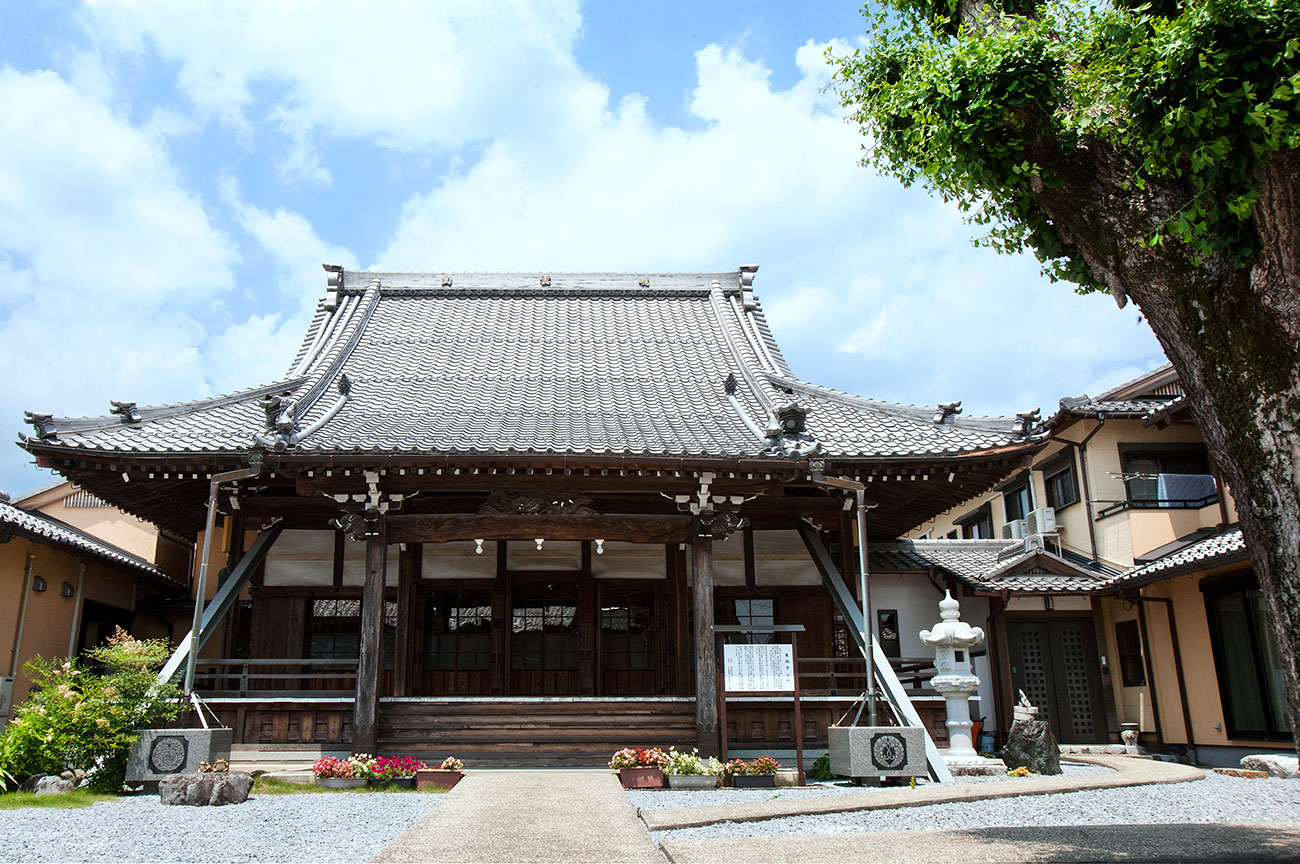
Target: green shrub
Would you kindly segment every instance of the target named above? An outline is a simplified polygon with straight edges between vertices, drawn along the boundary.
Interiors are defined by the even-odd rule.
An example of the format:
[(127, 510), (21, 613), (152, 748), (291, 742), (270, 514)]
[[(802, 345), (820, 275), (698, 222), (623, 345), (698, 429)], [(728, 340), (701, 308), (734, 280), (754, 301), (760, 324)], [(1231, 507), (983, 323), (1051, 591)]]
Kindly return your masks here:
[(181, 711), (176, 685), (157, 685), (155, 672), (172, 650), (165, 640), (137, 640), (119, 628), (104, 646), (85, 652), (90, 661), (106, 670), (99, 675), (74, 660), (47, 660), (37, 657), (23, 667), (34, 686), (32, 695), (17, 709), (15, 718), (0, 736), (0, 780), (13, 785), (36, 773), (58, 773), (73, 767), (92, 770), (91, 786), (95, 791), (121, 792), (129, 751), (138, 729), (156, 727), (174, 718)]

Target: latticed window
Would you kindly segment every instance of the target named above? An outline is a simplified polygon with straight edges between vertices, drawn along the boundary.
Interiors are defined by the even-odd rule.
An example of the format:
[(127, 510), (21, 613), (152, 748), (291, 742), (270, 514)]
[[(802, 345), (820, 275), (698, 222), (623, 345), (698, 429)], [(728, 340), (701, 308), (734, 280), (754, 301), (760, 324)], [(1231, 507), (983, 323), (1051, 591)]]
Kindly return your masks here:
[[(722, 620), (718, 623), (733, 624), (747, 627), (752, 626), (768, 627), (775, 624), (775, 599), (770, 597), (753, 597), (751, 598), (735, 598), (719, 604), (719, 616)], [(750, 633), (728, 634), (726, 641), (732, 644), (767, 644), (775, 641), (774, 634), (770, 633)]]
[[(314, 659), (354, 659), (359, 657), (361, 600), (356, 598), (311, 599), (308, 629), (309, 656)], [(383, 628), (385, 632), (385, 653), (392, 654), (392, 631), (396, 628), (397, 604), (393, 601), (385, 601)]]
[(424, 668), (444, 670), (486, 670), (491, 668), (492, 656), (492, 613), (491, 592), (487, 590), (429, 591), (426, 602)]
[(651, 592), (647, 590), (604, 590), (602, 597), (601, 620), (602, 662), (608, 670), (646, 670), (654, 668), (653, 609)]
[(578, 598), (577, 585), (543, 584), (521, 584), (515, 585), (511, 627), (511, 668), (518, 670), (577, 670), (579, 663), (577, 615)]

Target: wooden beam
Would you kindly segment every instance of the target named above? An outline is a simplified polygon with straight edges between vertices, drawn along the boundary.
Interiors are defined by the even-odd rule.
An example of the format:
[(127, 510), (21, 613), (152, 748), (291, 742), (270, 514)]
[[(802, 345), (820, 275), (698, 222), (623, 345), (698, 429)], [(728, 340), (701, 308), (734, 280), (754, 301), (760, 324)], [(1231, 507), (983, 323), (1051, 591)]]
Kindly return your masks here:
[(384, 615), (384, 592), (387, 561), (387, 541), (385, 535), (385, 522), (382, 518), (377, 522), (376, 533), (367, 538), (366, 569), (361, 612), (360, 646), (354, 710), (352, 747), (354, 753), (376, 754), (377, 745), (377, 716), (379, 704), (379, 681), (382, 669), (382, 630)]
[(553, 540), (583, 540), (594, 539), (657, 544), (686, 542), (690, 539), (692, 518), (688, 515), (630, 516), (609, 515), (589, 516), (494, 516), (472, 515), (408, 514), (388, 517), (388, 541), (394, 543), (443, 542), (478, 538), (496, 540), (531, 540), (538, 537)]
[(704, 755), (716, 755), (719, 751), (719, 735), (717, 701), (717, 649), (715, 644), (712, 539), (712, 526), (698, 525), (692, 539), (693, 553), (694, 646), (696, 663), (697, 746)]

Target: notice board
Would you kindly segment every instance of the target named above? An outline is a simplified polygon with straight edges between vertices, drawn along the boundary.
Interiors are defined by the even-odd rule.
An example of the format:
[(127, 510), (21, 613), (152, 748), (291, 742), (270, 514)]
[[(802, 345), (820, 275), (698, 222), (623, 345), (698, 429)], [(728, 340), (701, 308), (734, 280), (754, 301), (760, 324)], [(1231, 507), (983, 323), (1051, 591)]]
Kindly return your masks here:
[(723, 648), (723, 667), (725, 692), (793, 692), (795, 688), (794, 664), (792, 644), (725, 644)]

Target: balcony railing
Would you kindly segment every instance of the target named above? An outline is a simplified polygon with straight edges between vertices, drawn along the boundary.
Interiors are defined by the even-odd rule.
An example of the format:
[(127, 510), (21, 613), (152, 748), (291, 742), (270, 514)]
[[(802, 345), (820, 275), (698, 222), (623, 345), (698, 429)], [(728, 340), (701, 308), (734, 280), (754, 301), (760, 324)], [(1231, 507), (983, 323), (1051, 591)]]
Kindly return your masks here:
[(357, 659), (258, 659), (222, 658), (218, 659), (200, 659), (196, 664), (195, 686), (204, 696), (213, 697), (339, 696), (354, 693), (358, 663)]

